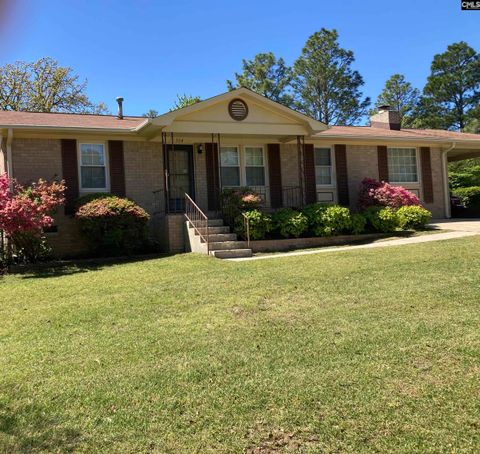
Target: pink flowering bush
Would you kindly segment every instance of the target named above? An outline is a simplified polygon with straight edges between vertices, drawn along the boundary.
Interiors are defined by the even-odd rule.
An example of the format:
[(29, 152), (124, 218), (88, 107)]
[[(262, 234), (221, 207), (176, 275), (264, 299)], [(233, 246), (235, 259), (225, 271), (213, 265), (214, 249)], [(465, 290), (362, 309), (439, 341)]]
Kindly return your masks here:
[(364, 178), (361, 184), (359, 192), (358, 206), (362, 210), (364, 210), (371, 206), (389, 207), (395, 209), (397, 209), (403, 206), (421, 206), (421, 202), (415, 194), (400, 186), (396, 186), (370, 178)]
[(30, 262), (38, 260), (45, 250), (43, 238), (44, 229), (53, 225), (53, 220), (51, 216), (57, 208), (64, 203), (64, 195), (65, 187), (63, 182), (48, 182), (41, 179), (29, 186), (23, 186), (3, 173), (0, 177), (0, 228), (13, 248), (13, 252), (19, 257)]

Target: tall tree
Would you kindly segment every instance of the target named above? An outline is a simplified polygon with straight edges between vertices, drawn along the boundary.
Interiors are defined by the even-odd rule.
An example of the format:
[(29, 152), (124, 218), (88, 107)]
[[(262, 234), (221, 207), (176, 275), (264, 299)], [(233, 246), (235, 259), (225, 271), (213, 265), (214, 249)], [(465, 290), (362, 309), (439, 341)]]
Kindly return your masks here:
[(417, 123), (425, 127), (434, 127), (441, 122), (446, 129), (463, 130), (480, 104), (480, 55), (464, 41), (449, 45), (444, 53), (435, 55), (431, 65), (431, 72), (424, 90), (424, 98), (423, 105), (427, 107), (419, 116)]
[(350, 125), (358, 123), (365, 114), (370, 103), (370, 98), (362, 99), (363, 95), (359, 88), (365, 83), (359, 73), (351, 68), (354, 61), (354, 55), (352, 51), (341, 48), (338, 42), (338, 34), (336, 30), (328, 30), (323, 28), (318, 32), (314, 33), (307, 41), (301, 55), (294, 64), (295, 77), (293, 81), (293, 85), (296, 95), (298, 108), (306, 114), (327, 124), (343, 124)]
[(148, 118), (154, 118), (158, 116), (159, 115), (158, 111), (154, 110), (155, 109), (150, 109), (150, 110), (143, 114), (142, 116)]
[(173, 108), (170, 110), (175, 110), (183, 108), (197, 103), (201, 101), (201, 98), (197, 96), (187, 95), (188, 94), (178, 95), (177, 93), (177, 99), (174, 104)]
[(418, 89), (412, 87), (411, 83), (407, 81), (403, 75), (399, 74), (393, 74), (386, 82), (382, 91), (375, 102), (375, 108), (369, 113), (371, 114), (376, 113), (379, 106), (388, 105), (399, 111), (401, 119), (401, 123), (403, 127), (407, 127), (411, 125), (412, 120), (411, 115), (418, 103), (420, 93)]
[(102, 103), (96, 104), (91, 101), (86, 94), (87, 80), (80, 81), (79, 76), (74, 73), (72, 68), (60, 66), (56, 60), (48, 57), (44, 57), (35, 62), (26, 62), (20, 61), (0, 67), (0, 110), (25, 110), (39, 112), (63, 112), (86, 113), (106, 113), (106, 106)]
[(230, 91), (239, 87), (246, 87), (270, 99), (290, 107), (293, 103), (293, 97), (290, 92), (290, 86), (292, 79), (292, 69), (285, 64), (283, 58), (276, 58), (272, 52), (260, 53), (255, 56), (253, 60), (242, 59), (242, 73), (235, 73), (235, 83), (227, 79), (227, 86)]

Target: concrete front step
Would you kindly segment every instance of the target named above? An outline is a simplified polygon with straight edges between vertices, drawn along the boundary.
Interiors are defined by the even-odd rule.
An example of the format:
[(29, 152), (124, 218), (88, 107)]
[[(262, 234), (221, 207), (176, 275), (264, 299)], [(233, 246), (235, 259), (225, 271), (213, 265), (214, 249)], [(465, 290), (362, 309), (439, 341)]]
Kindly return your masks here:
[[(208, 226), (212, 227), (216, 227), (223, 226), (224, 224), (223, 219), (209, 219), (208, 222)], [(196, 222), (196, 225), (199, 227), (205, 227), (206, 223), (206, 221), (202, 220), (200, 220)]]
[[(226, 234), (230, 233), (230, 228), (227, 226), (216, 226), (214, 227), (208, 227), (208, 232), (210, 235), (213, 234)], [(198, 229), (201, 234), (204, 235), (207, 233), (207, 228), (203, 227), (198, 228)]]
[(234, 233), (219, 233), (217, 234), (210, 234), (209, 237), (209, 241), (210, 243), (217, 242), (227, 242), (236, 241), (238, 236)]
[(214, 250), (210, 251), (210, 254), (217, 258), (223, 259), (234, 258), (251, 257), (252, 255), (252, 250), (250, 249), (243, 248), (239, 249), (218, 250)]
[(247, 247), (247, 242), (245, 241), (221, 241), (219, 242), (211, 242), (209, 243), (210, 249), (211, 251), (218, 250), (238, 249), (242, 249)]

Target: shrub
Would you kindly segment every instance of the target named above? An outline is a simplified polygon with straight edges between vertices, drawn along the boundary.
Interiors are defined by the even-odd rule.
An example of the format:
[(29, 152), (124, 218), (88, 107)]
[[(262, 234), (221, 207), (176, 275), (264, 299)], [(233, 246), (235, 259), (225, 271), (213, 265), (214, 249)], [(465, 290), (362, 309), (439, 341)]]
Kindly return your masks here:
[(305, 206), (303, 213), (307, 216), (309, 229), (314, 236), (327, 236), (336, 235), (350, 231), (352, 228), (352, 223), (349, 209), (347, 208), (335, 205), (327, 205), (313, 204)]
[(375, 231), (385, 233), (393, 232), (399, 228), (399, 220), (396, 212), (393, 208), (389, 207), (371, 207), (366, 210), (364, 214), (366, 218), (368, 223)]
[(79, 220), (81, 229), (94, 252), (103, 255), (117, 255), (125, 253), (129, 254), (141, 250), (148, 242), (148, 227), (149, 215), (140, 207), (131, 200), (114, 196), (109, 196), (90, 201), (79, 208), (74, 216)]
[(351, 230), (352, 234), (357, 235), (363, 233), (365, 230), (367, 222), (367, 220), (364, 215), (358, 213), (356, 214), (351, 215)]
[(281, 236), (286, 238), (291, 237), (299, 237), (308, 229), (308, 221), (306, 216), (302, 213), (289, 208), (283, 208), (274, 213), (272, 217), (274, 228)]
[(432, 217), (431, 212), (422, 207), (414, 206), (405, 206), (397, 209), (397, 214), (400, 228), (404, 229), (421, 229), (425, 228), (425, 225), (429, 223)]
[[(44, 237), (44, 229), (53, 225), (52, 215), (58, 207), (64, 203), (64, 195), (65, 187), (63, 182), (48, 182), (41, 179), (29, 186), (23, 186), (3, 173), (0, 177), (0, 226), (9, 242), (13, 247), (13, 253), (18, 261), (34, 262), (49, 257), (49, 252)], [(6, 261), (11, 261), (12, 257), (9, 252)]]
[(325, 210), (329, 205), (325, 205), (314, 203), (305, 206), (302, 210), (302, 213), (307, 217), (308, 227), (313, 234), (316, 227), (322, 224), (322, 215)]
[(314, 230), (314, 234), (318, 236), (328, 236), (337, 235), (350, 230), (351, 228), (351, 221), (349, 209), (344, 207), (336, 206), (328, 206), (320, 212), (320, 223), (315, 226)]
[(457, 196), (466, 207), (472, 209), (480, 209), (480, 186), (473, 186), (471, 187), (459, 188), (454, 191), (454, 195)]
[(228, 188), (223, 190), (221, 194), (221, 203), (223, 215), (228, 224), (232, 224), (242, 212), (255, 210), (259, 208), (262, 202), (262, 198), (259, 194), (247, 187), (241, 188)]
[(76, 210), (77, 210), (82, 206), (94, 200), (102, 199), (107, 198), (116, 197), (115, 195), (107, 192), (99, 192), (95, 193), (89, 193), (82, 196), (77, 199), (75, 203)]
[(272, 221), (271, 217), (267, 214), (263, 213), (259, 210), (250, 210), (252, 211), (247, 211), (237, 217), (235, 223), (235, 232), (244, 238), (248, 237), (245, 227), (244, 220), (244, 216), (248, 219), (249, 223), (249, 232), (251, 240), (260, 240), (265, 239), (267, 233), (272, 230)]
[(358, 205), (361, 210), (365, 209), (371, 206), (381, 206), (395, 208), (399, 208), (402, 206), (421, 206), (420, 201), (416, 195), (400, 186), (394, 186), (388, 183), (369, 178), (363, 178), (359, 191)]

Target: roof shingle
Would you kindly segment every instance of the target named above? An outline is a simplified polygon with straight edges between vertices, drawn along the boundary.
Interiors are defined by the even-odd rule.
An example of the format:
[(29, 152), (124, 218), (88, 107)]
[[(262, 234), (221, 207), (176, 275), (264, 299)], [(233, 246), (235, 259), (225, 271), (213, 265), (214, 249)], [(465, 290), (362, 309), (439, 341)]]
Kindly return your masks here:
[(124, 117), (121, 121), (117, 116), (107, 115), (78, 114), (66, 113), (47, 113), (31, 112), (9, 111), (0, 111), (0, 127), (42, 127), (65, 128), (108, 129), (129, 130), (135, 128), (146, 120), (144, 117)]

